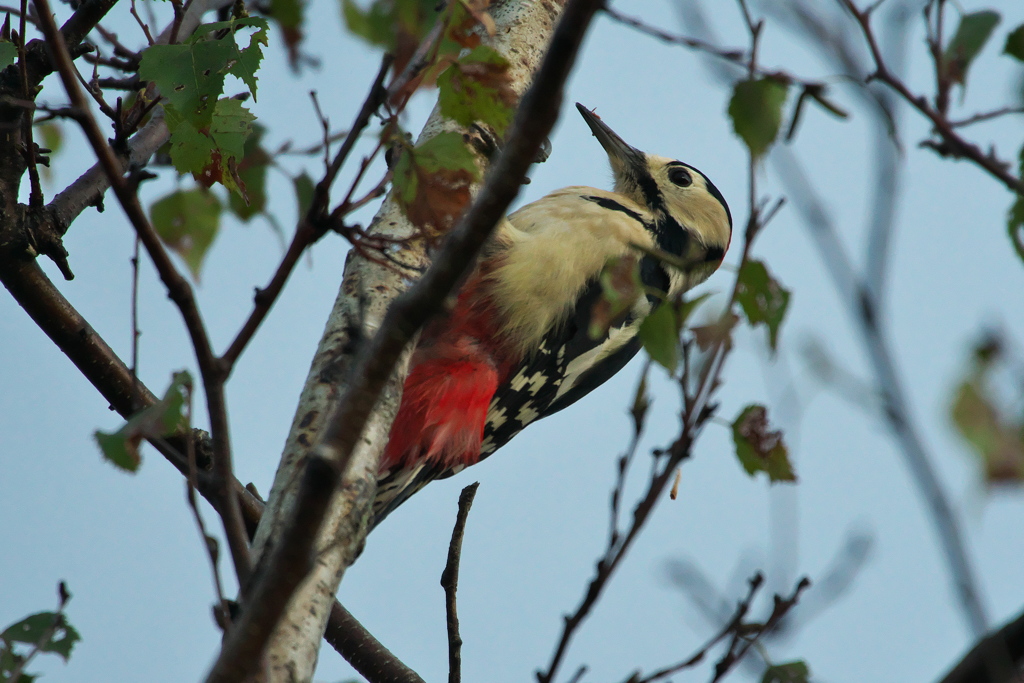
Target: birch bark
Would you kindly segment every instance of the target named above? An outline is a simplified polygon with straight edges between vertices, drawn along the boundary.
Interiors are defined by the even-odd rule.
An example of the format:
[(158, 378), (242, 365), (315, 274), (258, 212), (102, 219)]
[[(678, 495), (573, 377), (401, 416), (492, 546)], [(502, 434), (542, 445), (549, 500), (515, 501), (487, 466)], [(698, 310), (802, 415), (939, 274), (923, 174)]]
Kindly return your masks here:
[[(274, 683), (312, 680), (319, 648), (334, 597), (346, 568), (354, 561), (365, 539), (366, 525), (375, 491), (378, 462), (400, 399), (408, 356), (387, 384), (348, 461), (348, 467), (321, 528), (313, 570), (294, 595), (267, 648), (266, 662), (267, 680)], [(350, 252), (345, 267), (342, 285), (311, 366), (275, 478), (267, 506), (253, 544), (253, 557), (262, 558), (277, 541), (292, 515), (305, 458), (325, 427), (330, 408), (346, 388), (346, 379), (360, 341), (371, 338), (378, 329), (389, 304), (411, 284), (412, 271), (404, 276)], [(486, 41), (509, 61), (511, 86), (520, 97), (526, 90), (546, 48), (565, 0), (504, 0), (491, 8), (497, 32)], [(412, 236), (414, 229), (390, 195), (372, 222), (371, 231), (399, 238)], [(420, 136), (423, 140), (444, 130), (460, 130), (455, 123), (443, 119), (435, 108)], [(423, 246), (414, 243), (403, 251), (402, 260), (421, 271), (429, 264)]]

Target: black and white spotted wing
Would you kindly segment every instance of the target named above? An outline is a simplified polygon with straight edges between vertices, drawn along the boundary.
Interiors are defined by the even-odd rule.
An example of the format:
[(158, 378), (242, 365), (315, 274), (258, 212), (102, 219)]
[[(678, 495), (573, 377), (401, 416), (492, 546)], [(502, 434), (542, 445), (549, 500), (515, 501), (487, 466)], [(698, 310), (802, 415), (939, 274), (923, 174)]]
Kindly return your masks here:
[[(547, 334), (537, 351), (528, 358), (509, 381), (498, 387), (487, 415), (481, 453), (481, 460), (500, 448), (532, 422), (566, 408), (602, 384), (624, 367), (642, 347), (635, 333), (643, 313), (634, 309), (613, 324), (606, 336), (593, 339), (589, 333), (592, 308), (602, 295), (601, 285), (595, 280), (590, 283), (577, 300), (570, 318)], [(647, 285), (666, 291), (669, 281), (660, 265), (653, 259), (646, 257), (641, 261), (641, 278)], [(639, 305), (647, 310), (656, 303), (651, 297)]]

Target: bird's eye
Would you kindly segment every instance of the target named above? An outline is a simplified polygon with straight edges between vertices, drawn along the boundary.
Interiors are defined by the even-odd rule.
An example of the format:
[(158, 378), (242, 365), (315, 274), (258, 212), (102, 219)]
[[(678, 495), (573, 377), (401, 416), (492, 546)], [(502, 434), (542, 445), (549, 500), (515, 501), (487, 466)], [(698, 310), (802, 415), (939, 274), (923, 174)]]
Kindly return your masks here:
[(687, 187), (693, 184), (692, 178), (690, 173), (686, 168), (679, 166), (674, 166), (669, 169), (668, 176), (669, 180), (674, 184), (681, 187)]

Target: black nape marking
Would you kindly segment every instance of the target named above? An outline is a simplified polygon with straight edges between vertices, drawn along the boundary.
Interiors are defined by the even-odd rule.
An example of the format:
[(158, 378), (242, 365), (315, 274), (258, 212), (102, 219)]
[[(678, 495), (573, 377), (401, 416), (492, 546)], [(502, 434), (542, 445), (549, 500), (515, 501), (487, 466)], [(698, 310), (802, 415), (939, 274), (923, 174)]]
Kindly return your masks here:
[(593, 202), (606, 209), (620, 212), (641, 223), (646, 225), (646, 221), (644, 220), (643, 216), (612, 199), (604, 197), (594, 196), (584, 196), (585, 200)]
[(704, 259), (705, 262), (720, 262), (724, 259), (725, 251), (721, 247), (714, 246), (706, 248), (706, 253)]
[(717, 187), (705, 176), (704, 177), (708, 192), (720, 202), (726, 213), (731, 233), (733, 225), (730, 209), (724, 197)]

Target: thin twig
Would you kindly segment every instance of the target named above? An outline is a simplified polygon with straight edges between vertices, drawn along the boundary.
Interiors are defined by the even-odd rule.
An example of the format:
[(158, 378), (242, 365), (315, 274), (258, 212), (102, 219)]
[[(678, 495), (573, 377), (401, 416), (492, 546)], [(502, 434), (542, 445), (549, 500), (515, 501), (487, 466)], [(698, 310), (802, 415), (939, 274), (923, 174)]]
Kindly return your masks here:
[(634, 674), (627, 683), (650, 683), (667, 677), (698, 664), (706, 657), (709, 651), (729, 636), (736, 633), (740, 626), (742, 626), (757, 593), (764, 584), (763, 574), (759, 572), (748, 580), (748, 591), (745, 597), (738, 602), (733, 615), (721, 630), (688, 658), (677, 663), (655, 671), (645, 677), (641, 678)]
[(73, 107), (79, 110), (78, 120), (97, 157), (107, 174), (112, 188), (150, 256), (171, 298), (178, 306), (190, 336), (203, 380), (210, 420), (214, 451), (214, 465), (222, 492), (219, 508), (239, 582), (244, 591), (250, 571), (248, 540), (237, 497), (230, 484), (233, 478), (223, 382), (224, 375), (215, 358), (190, 285), (178, 272), (155, 232), (139, 202), (137, 194), (121, 174), (120, 163), (107, 142), (89, 108), (78, 81), (78, 76), (63, 36), (54, 23), (48, 0), (33, 0), (40, 19), (40, 25), (52, 52), (60, 76)]
[(980, 637), (987, 629), (987, 619), (957, 518), (935, 471), (922, 439), (912, 418), (877, 302), (868, 287), (857, 274), (839, 237), (833, 221), (796, 159), (785, 150), (778, 150), (773, 160), (781, 166), (780, 175), (803, 221), (808, 228), (838, 292), (856, 322), (871, 364), (883, 403), (882, 413), (894, 436), (918, 490), (926, 504), (940, 540), (961, 607), (972, 633)]
[(227, 376), (228, 375), (276, 300), (305, 249), (327, 230), (321, 219), (328, 206), (330, 188), (337, 174), (336, 170), (342, 167), (374, 113), (384, 101), (383, 83), (391, 64), (390, 58), (385, 57), (382, 62), (368, 94), (346, 137), (327, 172), (316, 188), (312, 205), (306, 215), (302, 217), (290, 244), (268, 285), (255, 293), (253, 310), (219, 361)]
[(154, 40), (148, 25), (146, 24), (138, 14), (136, 6), (136, 0), (130, 0), (130, 12), (142, 30), (149, 46), (154, 45)]
[[(103, 397), (123, 418), (128, 419), (138, 410), (154, 404), (158, 399), (147, 387), (132, 376), (130, 370), (44, 274), (35, 261), (27, 261), (0, 246), (0, 280), (37, 325), (69, 358)], [(371, 679), (374, 672), (380, 672), (386, 680), (396, 683), (424, 683), (421, 679), (382, 645), (335, 600), (325, 639), (361, 673)], [(187, 438), (172, 437), (153, 440), (153, 446), (186, 478), (190, 477), (188, 450), (194, 454), (201, 433), (194, 430)], [(247, 526), (252, 532), (262, 515), (263, 504), (235, 479), (232, 484), (243, 506)], [(203, 472), (194, 472), (197, 489), (210, 502), (216, 504), (218, 494)]]
[(138, 323), (138, 306), (140, 251), (140, 239), (135, 235), (133, 255), (131, 259), (132, 275), (130, 314), (131, 336), (130, 344), (131, 350), (131, 363), (130, 368), (133, 384), (134, 394), (139, 394), (138, 366), (139, 352), (139, 341), (140, 333)]
[(446, 620), (448, 640), (449, 664), (448, 683), (461, 683), (461, 649), (463, 641), (460, 634), (456, 599), (462, 546), (467, 518), (480, 482), (476, 482), (465, 487), (460, 494), (458, 505), (458, 511), (450, 542), (446, 564), (441, 576), (440, 583), (445, 593)]
[[(726, 327), (739, 291), (738, 274), (730, 296), (724, 308), (720, 323), (724, 330), (712, 346), (702, 367), (693, 396), (687, 396), (687, 377), (681, 381), (684, 397), (683, 427), (679, 436), (668, 450), (659, 454), (667, 457), (652, 462), (652, 474), (646, 491), (635, 507), (629, 529), (623, 534), (613, 527), (610, 534), (610, 543), (600, 558), (582, 599), (573, 613), (565, 616), (562, 631), (547, 669), (536, 673), (538, 683), (553, 683), (573, 637), (599, 600), (615, 571), (646, 524), (655, 505), (672, 480), (680, 463), (689, 457), (695, 440), (705, 422), (715, 412), (709, 407), (730, 349), (728, 342), (731, 327)], [(764, 225), (762, 208), (756, 200), (756, 159), (751, 155), (748, 166), (749, 200), (749, 217), (744, 231), (740, 270), (749, 258), (753, 242)], [(757, 41), (763, 24), (747, 17), (752, 46), (747, 67), (750, 74), (756, 73)], [(618, 500), (613, 492), (613, 511), (617, 514)], [(781, 204), (777, 204), (768, 213), (773, 216)], [(618, 482), (625, 475), (620, 471)], [(746, 10), (745, 4), (740, 0), (742, 9)]]
[[(613, 20), (666, 43), (679, 45), (706, 54), (743, 69), (748, 69), (751, 60), (747, 50), (739, 48), (722, 48), (711, 42), (697, 38), (671, 33), (645, 22), (639, 18), (624, 14), (607, 4), (602, 10)], [(823, 93), (827, 86), (821, 81), (802, 78), (780, 69), (770, 69), (758, 65), (755, 72), (757, 75), (774, 78), (798, 85), (804, 89)]]
[(950, 121), (950, 126), (954, 128), (969, 126), (981, 122), (988, 121), (1008, 115), (1024, 114), (1024, 107), (1014, 106), (1009, 106), (996, 109), (991, 111), (978, 113), (961, 120)]
[(863, 34), (875, 64), (875, 72), (869, 76), (868, 80), (877, 80), (887, 85), (918, 111), (931, 121), (935, 131), (945, 144), (943, 148), (943, 152), (971, 161), (1005, 186), (1014, 193), (1024, 195), (1024, 185), (1018, 177), (1009, 172), (1007, 163), (995, 157), (993, 153), (986, 153), (975, 144), (966, 140), (958, 134), (949, 120), (941, 103), (933, 107), (924, 96), (914, 94), (903, 81), (889, 70), (879, 47), (870, 23), (870, 14), (857, 8), (852, 0), (836, 0), (846, 8), (857, 22)]
[[(219, 571), (219, 550), (216, 538), (208, 533), (196, 498), (197, 480), (197, 471), (194, 439), (188, 439), (187, 444), (188, 472), (186, 479), (186, 496), (208, 557), (217, 598), (215, 609), (218, 622), (225, 631), (231, 623), (230, 611), (224, 593)], [(188, 385), (185, 403), (183, 410), (187, 425), (192, 425), (192, 387)]]
[(335, 601), (332, 606), (328, 625), (324, 635), (325, 640), (358, 672), (369, 681), (393, 683), (424, 683), (423, 679), (414, 671), (403, 663), (360, 624), (339, 602)]
[[(36, 147), (33, 138), (33, 125), (32, 116), (25, 114), (22, 117), (23, 126), (22, 135), (22, 143), (24, 147), (25, 160), (30, 180), (30, 205), (34, 211), (43, 207), (43, 197), (37, 164)], [(30, 89), (27, 60), (26, 43), (27, 0), (21, 0), (21, 10), (19, 14), (20, 23), (17, 47), (19, 62), (19, 68), (22, 81), (22, 95), (28, 100), (34, 100), (35, 93)]]
[[(36, 655), (44, 651), (59, 628), (66, 627), (64, 609), (71, 596), (62, 580), (58, 585), (58, 594), (59, 600), (58, 607), (51, 624), (43, 632), (29, 651), (9, 672), (5, 672), (5, 680), (11, 681), (15, 683), (19, 682), (25, 669)], [(26, 679), (33, 679), (36, 677), (29, 675)]]

